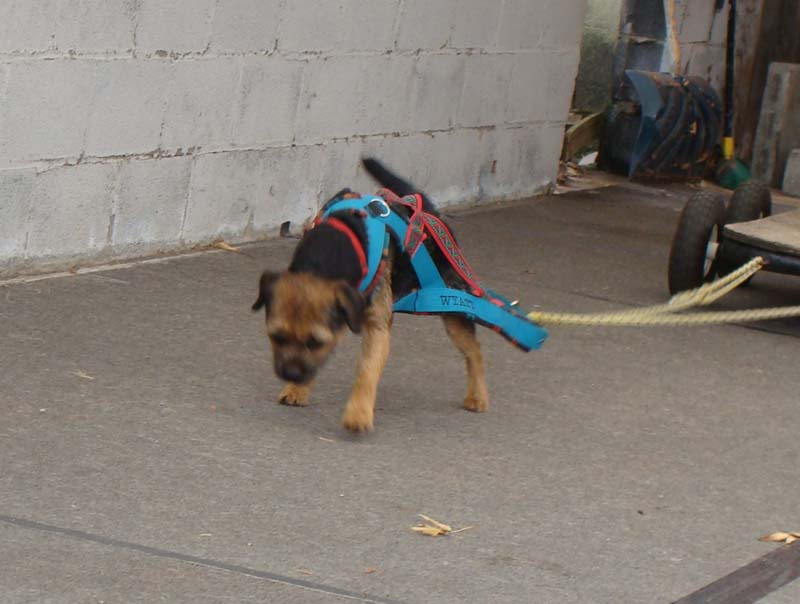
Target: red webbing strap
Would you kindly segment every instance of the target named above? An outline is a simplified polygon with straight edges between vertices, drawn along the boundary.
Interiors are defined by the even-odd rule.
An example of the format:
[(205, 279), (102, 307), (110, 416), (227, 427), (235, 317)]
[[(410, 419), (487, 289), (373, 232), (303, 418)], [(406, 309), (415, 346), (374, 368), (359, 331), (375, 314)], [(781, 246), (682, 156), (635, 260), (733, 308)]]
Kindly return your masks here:
[[(432, 214), (424, 212), (422, 196), (418, 193), (401, 198), (389, 189), (384, 188), (377, 193), (389, 203), (397, 203), (409, 208), (412, 212), (408, 220), (408, 227), (404, 243), (404, 249), (412, 257), (429, 233), (451, 265), (461, 277), (472, 288), (474, 295), (483, 296), (484, 292), (478, 282), (477, 276), (465, 258), (449, 229), (443, 221)], [(489, 298), (493, 302), (501, 306), (502, 302)]]
[(323, 222), (329, 225), (340, 232), (346, 235), (350, 240), (353, 248), (357, 255), (362, 271), (361, 279), (363, 280), (368, 275), (368, 266), (365, 252), (362, 245), (353, 231), (343, 222), (336, 218), (329, 218)]
[(484, 292), (478, 282), (476, 274), (464, 257), (463, 253), (457, 245), (452, 234), (442, 220), (431, 214), (427, 213), (423, 213), (426, 229), (432, 237), (455, 270), (473, 290), (473, 293), (478, 296), (483, 296)]

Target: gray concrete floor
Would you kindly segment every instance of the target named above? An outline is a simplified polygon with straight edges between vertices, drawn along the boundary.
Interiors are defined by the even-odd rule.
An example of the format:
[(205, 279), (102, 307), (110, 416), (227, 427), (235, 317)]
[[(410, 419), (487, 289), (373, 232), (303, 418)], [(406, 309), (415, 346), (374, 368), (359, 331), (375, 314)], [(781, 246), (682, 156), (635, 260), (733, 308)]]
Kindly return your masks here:
[[(800, 321), (786, 321), (755, 326), (639, 329), (554, 329), (543, 350), (524, 355), (487, 330), (480, 333), (488, 363), (492, 409), (481, 416), (460, 410), (465, 370), (435, 317), (397, 317), (391, 357), (381, 387), (375, 432), (363, 438), (346, 435), (337, 424), (352, 376), (358, 341), (350, 337), (324, 371), (312, 405), (304, 410), (276, 405), (279, 383), (271, 373), (261, 316), (249, 313), (261, 269), (283, 267), (295, 242), (282, 239), (246, 248), (247, 255), (218, 252), (84, 275), (0, 286), (0, 602), (296, 602), (395, 601), (411, 603), (668, 603), (775, 548), (756, 539), (767, 532), (800, 529), (798, 506)], [(458, 214), (451, 218), (468, 256), (485, 283), (531, 307), (569, 311), (593, 311), (664, 301), (668, 247), (683, 197), (667, 191), (623, 185)], [(759, 274), (747, 290), (735, 293), (721, 307), (799, 303), (800, 279)], [(425, 538), (408, 529), (421, 512), (470, 531), (444, 538)], [(793, 584), (768, 596), (763, 602), (783, 604), (800, 601), (800, 585)]]

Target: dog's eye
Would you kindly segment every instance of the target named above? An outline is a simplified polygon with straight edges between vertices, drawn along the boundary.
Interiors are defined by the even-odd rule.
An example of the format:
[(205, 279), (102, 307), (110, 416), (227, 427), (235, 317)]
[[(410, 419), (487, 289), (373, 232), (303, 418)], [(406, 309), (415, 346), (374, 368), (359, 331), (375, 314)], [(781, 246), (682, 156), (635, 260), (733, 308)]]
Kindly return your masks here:
[(310, 350), (317, 350), (323, 347), (324, 345), (322, 342), (311, 336), (305, 343), (306, 347)]
[(270, 334), (270, 338), (276, 346), (286, 346), (289, 342), (289, 337), (285, 335), (280, 333)]

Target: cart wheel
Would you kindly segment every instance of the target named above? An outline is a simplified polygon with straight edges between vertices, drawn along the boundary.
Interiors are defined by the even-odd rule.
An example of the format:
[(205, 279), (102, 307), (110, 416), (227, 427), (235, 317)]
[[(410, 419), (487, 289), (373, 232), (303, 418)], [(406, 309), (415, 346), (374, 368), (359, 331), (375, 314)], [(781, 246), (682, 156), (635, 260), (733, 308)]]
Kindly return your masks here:
[(729, 204), (725, 223), (728, 224), (751, 221), (771, 215), (771, 194), (768, 187), (758, 182), (750, 181), (739, 186), (735, 191)]
[[(753, 181), (749, 181), (737, 187), (729, 204), (726, 216), (725, 224), (729, 224), (741, 222), (746, 222), (770, 216), (772, 207), (770, 189), (763, 184)], [(724, 276), (735, 270), (739, 267), (726, 262), (723, 258), (717, 265), (717, 275)], [(752, 276), (741, 285), (747, 285), (753, 280)]]
[(678, 227), (674, 237), (670, 253), (668, 275), (669, 290), (672, 294), (698, 287), (715, 276), (716, 270), (716, 255), (726, 211), (724, 201), (722, 197), (709, 191), (699, 191), (692, 195), (686, 204), (680, 216)]

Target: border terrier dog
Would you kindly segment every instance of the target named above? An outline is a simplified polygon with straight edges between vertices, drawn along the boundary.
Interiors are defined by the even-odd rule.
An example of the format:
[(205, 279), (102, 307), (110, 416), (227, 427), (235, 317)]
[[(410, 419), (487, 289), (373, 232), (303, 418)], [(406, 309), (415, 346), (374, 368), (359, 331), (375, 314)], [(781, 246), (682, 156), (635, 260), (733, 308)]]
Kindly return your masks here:
[[(258, 298), (252, 307), (253, 311), (265, 308), (266, 329), (272, 350), (275, 374), (287, 383), (279, 394), (279, 403), (294, 406), (306, 406), (318, 372), (348, 330), (363, 336), (355, 381), (342, 418), (343, 427), (352, 432), (367, 432), (373, 428), (375, 403), (378, 384), (389, 354), (394, 301), (420, 287), (409, 257), (396, 240), (390, 242), (384, 269), (379, 275), (371, 292), (366, 296), (359, 291), (359, 285), (364, 276), (364, 251), (368, 240), (363, 218), (348, 212), (333, 213), (329, 219), (306, 231), (296, 248), (288, 268), (281, 273), (265, 271), (260, 278)], [(476, 337), (474, 322), (459, 316), (442, 316), (448, 335), (466, 360), (468, 380), (464, 409), (477, 412), (487, 411), (489, 400), (480, 345)], [(368, 173), (383, 186), (401, 196), (414, 194), (416, 190), (376, 160), (364, 158), (363, 164)], [(435, 244), (426, 240), (425, 244), (448, 286), (464, 289), (464, 284)], [(423, 211), (438, 215), (434, 205), (422, 194)], [(346, 197), (351, 192), (345, 188), (333, 199)]]

